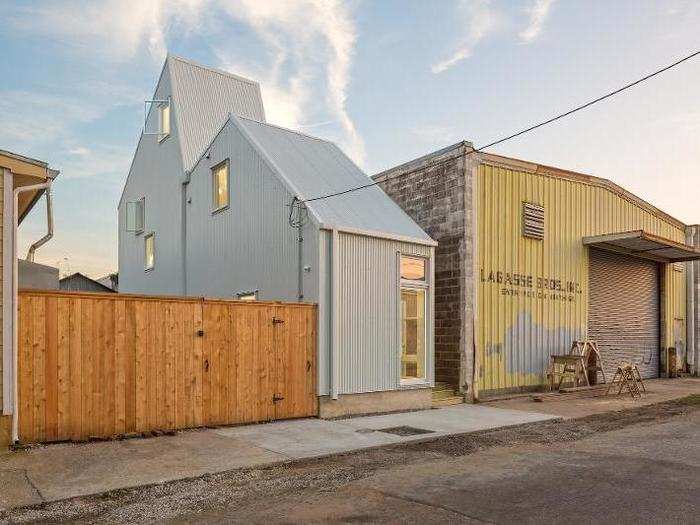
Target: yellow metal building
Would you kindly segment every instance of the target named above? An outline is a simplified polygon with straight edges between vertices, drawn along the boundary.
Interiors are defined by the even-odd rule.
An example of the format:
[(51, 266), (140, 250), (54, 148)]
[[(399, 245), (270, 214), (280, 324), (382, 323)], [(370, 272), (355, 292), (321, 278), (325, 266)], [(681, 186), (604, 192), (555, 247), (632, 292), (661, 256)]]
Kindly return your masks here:
[[(686, 273), (700, 252), (685, 244), (688, 226), (608, 180), (496, 155), (472, 152), (471, 144), (463, 142), (379, 174), (374, 179), (439, 243), (436, 254), (436, 382), (448, 382), (473, 399), (509, 392), (541, 388), (546, 382), (546, 371), (551, 355), (567, 353), (574, 340), (595, 339), (600, 347), (608, 382), (617, 364), (633, 361), (647, 378), (665, 374), (669, 365), (685, 369), (692, 353), (687, 352), (686, 307)], [(459, 323), (459, 338), (452, 324), (455, 318)], [(669, 348), (676, 359), (669, 361)], [(457, 293), (459, 300), (449, 300)]]

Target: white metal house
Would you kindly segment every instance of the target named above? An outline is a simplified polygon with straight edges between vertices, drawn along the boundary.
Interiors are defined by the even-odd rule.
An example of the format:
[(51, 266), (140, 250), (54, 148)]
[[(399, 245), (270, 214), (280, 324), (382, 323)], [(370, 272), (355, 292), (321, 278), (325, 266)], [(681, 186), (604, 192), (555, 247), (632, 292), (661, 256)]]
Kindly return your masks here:
[(435, 242), (377, 186), (333, 198), (303, 202), (308, 199), (372, 182), (334, 143), (265, 123), (259, 86), (250, 81), (169, 55), (147, 112), (145, 130), (140, 139), (119, 206), (119, 258), (120, 292), (238, 298), (244, 300), (310, 301), (319, 304), (318, 391), (322, 416), (430, 407), (433, 381), (433, 287)]

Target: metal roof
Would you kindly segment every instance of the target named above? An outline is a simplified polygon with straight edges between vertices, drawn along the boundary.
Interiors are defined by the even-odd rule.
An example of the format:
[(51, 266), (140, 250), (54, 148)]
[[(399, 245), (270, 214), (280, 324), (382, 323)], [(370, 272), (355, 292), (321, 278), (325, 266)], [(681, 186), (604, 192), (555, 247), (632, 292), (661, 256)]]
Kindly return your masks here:
[[(370, 178), (353, 163), (334, 143), (286, 129), (244, 118), (232, 117), (232, 120), (294, 193), (302, 200), (347, 189), (372, 182)], [(379, 236), (390, 235), (394, 237), (427, 244), (436, 244), (402, 209), (377, 186), (373, 186), (340, 196), (306, 203), (323, 228), (336, 228)]]
[(259, 83), (216, 69), (210, 68), (170, 54), (167, 59), (172, 88), (172, 97), (176, 113), (184, 170), (188, 171), (193, 167), (204, 148), (210, 143), (211, 139), (228, 119), (229, 113), (264, 122), (265, 118)]
[(684, 244), (639, 230), (608, 234), (583, 238), (583, 244), (592, 247), (625, 254), (661, 262), (678, 262), (696, 260), (700, 259), (700, 250)]

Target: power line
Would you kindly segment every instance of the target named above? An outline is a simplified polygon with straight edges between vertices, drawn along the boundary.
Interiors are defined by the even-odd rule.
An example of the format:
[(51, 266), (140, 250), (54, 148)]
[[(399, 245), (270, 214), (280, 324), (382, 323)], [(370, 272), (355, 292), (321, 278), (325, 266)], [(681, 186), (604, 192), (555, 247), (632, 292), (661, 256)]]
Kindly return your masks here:
[[(469, 155), (508, 141), (566, 117), (616, 95), (648, 80), (677, 66), (699, 55), (700, 55), (700, 49), (674, 62), (643, 77), (579, 106), (541, 122), (490, 143), (468, 151), (465, 155)], [(344, 195), (353, 192), (381, 184), (399, 177), (406, 174), (402, 173), (396, 176), (350, 188), (346, 190), (319, 196), (301, 201), (305, 203)], [(434, 164), (437, 165), (453, 160), (451, 158)]]

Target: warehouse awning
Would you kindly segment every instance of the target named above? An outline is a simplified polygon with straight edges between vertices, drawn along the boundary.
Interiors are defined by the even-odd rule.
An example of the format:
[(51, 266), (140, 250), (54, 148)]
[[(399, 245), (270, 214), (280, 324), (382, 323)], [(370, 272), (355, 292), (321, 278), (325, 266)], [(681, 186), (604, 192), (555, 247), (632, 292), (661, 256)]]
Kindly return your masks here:
[(666, 263), (696, 260), (700, 260), (700, 250), (684, 244), (639, 230), (615, 233), (596, 236), (584, 237), (583, 244), (592, 247), (608, 251), (616, 252)]

